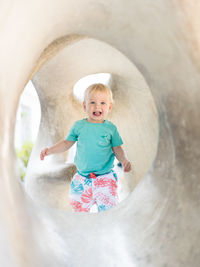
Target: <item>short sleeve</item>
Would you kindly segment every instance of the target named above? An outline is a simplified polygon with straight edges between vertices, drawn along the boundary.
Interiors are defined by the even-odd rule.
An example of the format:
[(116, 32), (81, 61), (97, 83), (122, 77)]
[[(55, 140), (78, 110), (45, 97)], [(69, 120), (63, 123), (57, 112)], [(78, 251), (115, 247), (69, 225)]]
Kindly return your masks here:
[(122, 139), (116, 127), (115, 126), (113, 133), (111, 141), (111, 145), (112, 147), (121, 146), (123, 143)]
[(77, 127), (75, 122), (74, 125), (73, 125), (65, 139), (65, 140), (72, 141), (77, 141), (78, 138)]

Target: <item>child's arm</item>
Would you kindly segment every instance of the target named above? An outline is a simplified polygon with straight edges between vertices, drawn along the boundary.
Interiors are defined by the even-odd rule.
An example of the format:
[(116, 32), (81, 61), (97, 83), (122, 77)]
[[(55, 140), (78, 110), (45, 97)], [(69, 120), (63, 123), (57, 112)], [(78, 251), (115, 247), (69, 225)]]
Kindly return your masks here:
[(49, 148), (45, 148), (41, 151), (40, 155), (40, 159), (43, 160), (44, 160), (45, 156), (56, 153), (60, 153), (65, 151), (69, 149), (75, 142), (76, 141), (61, 140), (61, 141), (57, 143), (51, 147)]
[(129, 172), (131, 169), (131, 164), (127, 158), (124, 151), (121, 146), (115, 146), (117, 147), (112, 147), (112, 149), (116, 157), (122, 164), (125, 172)]

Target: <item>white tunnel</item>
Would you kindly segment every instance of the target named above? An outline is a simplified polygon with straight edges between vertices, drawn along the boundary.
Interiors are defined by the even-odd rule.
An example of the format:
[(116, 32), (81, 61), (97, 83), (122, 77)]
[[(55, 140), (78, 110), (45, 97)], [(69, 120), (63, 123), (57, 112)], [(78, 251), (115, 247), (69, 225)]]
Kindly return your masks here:
[[(198, 20), (200, 7), (197, 1), (167, 1), (133, 0), (115, 1), (95, 0), (75, 1), (67, 0), (51, 1), (43, 0), (27, 1), (23, 0), (11, 1), (2, 0), (0, 4), (0, 63), (0, 143), (0, 172), (1, 176), (0, 197), (0, 266), (11, 267), (30, 267), (34, 266), (67, 267), (89, 266), (172, 267), (187, 266), (198, 267), (200, 260), (200, 215), (199, 146), (200, 124), (199, 118), (200, 54), (199, 24)], [(71, 212), (67, 199), (70, 180), (75, 171), (75, 165), (66, 163), (66, 153), (49, 157), (44, 163), (39, 160), (39, 152), (45, 146), (49, 146), (65, 137), (73, 122), (84, 116), (80, 102), (74, 96), (73, 87), (82, 77), (98, 73), (110, 73), (112, 78), (111, 87), (115, 102), (110, 118), (118, 127), (123, 139), (126, 152), (133, 165), (133, 171), (123, 178), (124, 197), (116, 207), (104, 212), (87, 214)], [(41, 121), (38, 135), (30, 159), (24, 187), (19, 181), (14, 146), (15, 118), (21, 94), (29, 80), (33, 80), (41, 105)]]

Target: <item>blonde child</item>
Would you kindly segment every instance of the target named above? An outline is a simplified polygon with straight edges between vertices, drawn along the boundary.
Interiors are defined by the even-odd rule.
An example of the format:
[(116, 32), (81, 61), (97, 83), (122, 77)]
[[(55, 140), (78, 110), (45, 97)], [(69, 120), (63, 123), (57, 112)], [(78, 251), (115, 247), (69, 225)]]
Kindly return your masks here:
[(103, 84), (94, 84), (89, 86), (85, 92), (83, 107), (88, 117), (75, 122), (66, 138), (62, 140), (50, 148), (46, 148), (41, 151), (40, 156), (41, 160), (44, 160), (45, 156), (56, 153), (60, 153), (68, 150), (77, 141), (77, 149), (75, 159), (75, 164), (77, 168), (77, 172), (74, 176), (71, 183), (69, 199), (74, 211), (85, 212), (89, 212), (92, 206), (96, 204), (98, 208), (98, 211), (106, 210), (116, 205), (117, 203), (117, 176), (113, 169), (113, 164), (115, 156), (121, 163), (125, 172), (129, 172), (131, 169), (131, 165), (124, 152), (121, 146), (123, 142), (119, 134), (116, 126), (111, 122), (106, 119), (112, 108), (113, 101), (111, 89)]

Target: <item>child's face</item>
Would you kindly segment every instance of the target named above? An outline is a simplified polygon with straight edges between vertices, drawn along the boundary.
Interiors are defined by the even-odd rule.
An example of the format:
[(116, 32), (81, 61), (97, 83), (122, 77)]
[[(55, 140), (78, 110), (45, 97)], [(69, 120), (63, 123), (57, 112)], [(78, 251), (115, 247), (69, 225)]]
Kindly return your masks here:
[(88, 116), (88, 120), (89, 122), (98, 123), (103, 123), (105, 119), (106, 119), (108, 114), (111, 111), (112, 107), (112, 103), (110, 101), (110, 96), (105, 92), (95, 92), (91, 94), (90, 94), (87, 100), (83, 102), (84, 109), (86, 112)]

